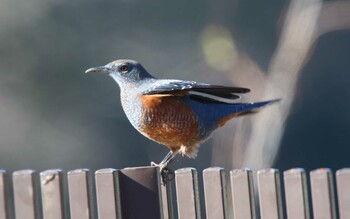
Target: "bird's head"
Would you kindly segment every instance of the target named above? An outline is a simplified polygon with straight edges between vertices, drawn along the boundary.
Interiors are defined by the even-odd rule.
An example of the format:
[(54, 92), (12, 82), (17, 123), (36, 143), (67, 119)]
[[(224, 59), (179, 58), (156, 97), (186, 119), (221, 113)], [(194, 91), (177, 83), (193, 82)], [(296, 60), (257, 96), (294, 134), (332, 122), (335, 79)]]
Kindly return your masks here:
[(136, 84), (145, 79), (153, 78), (143, 67), (143, 66), (136, 61), (132, 60), (122, 59), (111, 62), (104, 66), (94, 67), (87, 70), (84, 72), (87, 73), (108, 74), (110, 76), (118, 83), (120, 87), (123, 87), (125, 83), (125, 85), (132, 83), (132, 84)]

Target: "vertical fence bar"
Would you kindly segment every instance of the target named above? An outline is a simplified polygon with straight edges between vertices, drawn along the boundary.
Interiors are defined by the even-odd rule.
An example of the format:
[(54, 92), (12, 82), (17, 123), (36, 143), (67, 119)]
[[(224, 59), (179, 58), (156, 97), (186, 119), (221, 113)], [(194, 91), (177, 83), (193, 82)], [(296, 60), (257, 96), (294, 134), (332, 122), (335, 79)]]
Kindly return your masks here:
[(337, 189), (338, 199), (339, 215), (340, 219), (350, 219), (350, 168), (344, 168), (337, 171), (336, 174)]
[(258, 182), (259, 198), (261, 218), (264, 219), (282, 219), (283, 217), (282, 211), (280, 181), (279, 173), (277, 169), (266, 169), (258, 171)]
[(227, 210), (226, 190), (225, 175), (224, 169), (219, 167), (213, 167), (203, 170), (203, 180), (205, 200), (206, 212), (206, 219), (224, 219), (228, 218), (226, 210)]
[(230, 175), (232, 195), (232, 199), (234, 218), (237, 219), (256, 219), (256, 214), (254, 194), (254, 189), (252, 171), (246, 168), (244, 169), (237, 169), (230, 171)]
[(41, 191), (42, 198), (43, 218), (46, 219), (61, 219), (65, 218), (64, 202), (62, 184), (62, 171), (58, 169), (54, 169), (52, 170), (47, 170), (40, 173)]
[(161, 183), (161, 187), (162, 201), (163, 215), (164, 219), (173, 219), (174, 217), (173, 207), (172, 198), (172, 193), (171, 180), (167, 180), (164, 184), (164, 182)]
[(311, 171), (310, 175), (311, 187), (312, 200), (313, 210), (313, 214), (315, 219), (334, 219), (336, 218), (334, 194), (332, 175), (331, 169), (325, 168), (321, 168), (323, 169), (318, 169)]
[(178, 210), (178, 215), (179, 219), (201, 219), (200, 211), (200, 207), (198, 189), (198, 182), (197, 173), (194, 168), (184, 168), (175, 171), (175, 178), (176, 190)]
[(285, 193), (286, 203), (287, 219), (309, 219), (310, 217), (308, 202), (307, 186), (306, 175), (304, 169), (299, 168), (296, 168), (284, 171), (284, 181)]
[(30, 169), (26, 170), (21, 170), (13, 172), (13, 185), (14, 195), (15, 215), (16, 219), (34, 219), (38, 217), (38, 210), (36, 204), (36, 194), (34, 182), (35, 171)]
[(7, 189), (6, 172), (5, 170), (0, 169), (0, 219), (7, 219), (8, 217), (8, 206)]
[(96, 195), (97, 201), (98, 219), (121, 219), (120, 191), (119, 182), (119, 177), (118, 172), (114, 169), (100, 169), (95, 172)]
[(68, 183), (69, 197), (70, 215), (72, 219), (92, 219), (91, 199), (90, 188), (89, 173), (89, 169), (78, 169), (74, 170), (68, 172)]
[(138, 167), (136, 168), (127, 168), (120, 170), (120, 175), (119, 180), (121, 192), (121, 205), (123, 210), (122, 215), (123, 219), (131, 218), (135, 219), (154, 218), (163, 218), (163, 214), (161, 204), (162, 204), (162, 200), (160, 185), (160, 172), (158, 167)]

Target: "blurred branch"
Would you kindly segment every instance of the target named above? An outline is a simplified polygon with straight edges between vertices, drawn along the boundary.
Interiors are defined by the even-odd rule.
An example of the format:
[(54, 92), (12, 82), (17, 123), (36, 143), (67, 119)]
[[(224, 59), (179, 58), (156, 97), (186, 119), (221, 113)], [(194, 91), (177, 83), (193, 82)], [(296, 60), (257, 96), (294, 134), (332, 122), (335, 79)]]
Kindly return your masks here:
[(344, 1), (339, 1), (324, 3), (322, 7), (318, 21), (317, 35), (319, 36), (325, 33), (338, 30), (345, 29), (350, 29), (350, 1), (346, 1), (342, 0)]
[[(260, 79), (262, 73), (258, 73), (258, 78), (260, 87), (262, 99), (283, 98), (280, 103), (262, 110), (257, 116), (236, 120), (240, 124), (235, 124), (235, 130), (233, 135), (228, 128), (221, 135), (215, 136), (214, 143), (224, 136), (234, 136), (233, 143), (232, 159), (219, 159), (222, 155), (221, 150), (217, 150), (213, 151), (213, 160), (215, 163), (219, 161), (221, 165), (231, 168), (236, 167), (248, 166), (252, 168), (271, 167), (278, 151), (281, 139), (283, 135), (285, 123), (292, 106), (300, 72), (310, 56), (315, 42), (320, 35), (327, 32), (350, 27), (350, 3), (342, 1), (323, 3), (319, 0), (292, 0), (288, 8), (285, 19), (278, 46), (271, 61), (267, 74), (265, 74), (265, 80)], [(225, 148), (229, 151), (232, 146), (229, 145)], [(250, 81), (254, 81), (254, 77), (249, 77)]]
[(271, 166), (274, 159), (278, 151), (279, 145), (284, 129), (284, 124), (289, 114), (293, 101), (300, 70), (303, 66), (311, 48), (314, 42), (314, 38), (316, 30), (317, 20), (320, 14), (321, 4), (319, 0), (293, 0), (289, 6), (279, 43), (275, 53), (270, 63), (270, 70), (269, 68), (265, 86), (264, 99), (277, 98), (283, 98), (280, 103), (263, 110), (260, 115), (254, 118), (254, 125), (251, 134), (250, 141), (248, 144), (243, 165), (247, 165), (258, 168)]

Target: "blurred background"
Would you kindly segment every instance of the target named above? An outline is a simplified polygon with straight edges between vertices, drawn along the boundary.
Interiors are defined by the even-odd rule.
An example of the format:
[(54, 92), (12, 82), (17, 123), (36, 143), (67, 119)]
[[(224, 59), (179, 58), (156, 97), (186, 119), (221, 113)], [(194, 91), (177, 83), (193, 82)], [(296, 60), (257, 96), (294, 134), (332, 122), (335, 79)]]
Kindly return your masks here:
[(84, 71), (88, 68), (105, 64), (116, 59), (127, 58), (138, 60), (153, 75), (160, 78), (172, 78), (251, 88), (252, 92), (243, 97), (241, 101), (256, 101), (282, 97), (282, 103), (263, 109), (260, 113), (235, 119), (216, 132), (213, 139), (201, 146), (197, 160), (184, 158), (175, 163), (176, 168), (190, 166), (201, 169), (211, 166), (222, 166), (228, 169), (240, 167), (263, 168), (272, 166), (283, 170), (299, 166), (309, 170), (320, 167), (328, 167), (336, 169), (350, 165), (350, 30), (350, 1), (322, 1), (314, 0), (268, 1), (230, 0), (208, 1), (187, 1), (93, 0), (75, 1), (31, 0), (21, 1), (1, 0), (0, 14), (0, 167), (10, 171), (27, 168), (32, 168), (40, 171), (52, 168), (68, 170), (85, 167), (94, 170), (107, 167), (119, 168), (149, 165), (151, 161), (159, 162), (167, 153), (168, 149), (141, 136), (129, 123), (121, 108), (118, 85), (110, 77), (98, 75), (85, 75)]

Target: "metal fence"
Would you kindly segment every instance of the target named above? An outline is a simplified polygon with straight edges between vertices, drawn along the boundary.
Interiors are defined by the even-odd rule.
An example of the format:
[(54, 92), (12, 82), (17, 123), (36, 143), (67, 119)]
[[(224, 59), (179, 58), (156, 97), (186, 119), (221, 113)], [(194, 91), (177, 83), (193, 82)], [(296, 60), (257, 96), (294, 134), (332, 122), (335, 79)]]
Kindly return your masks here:
[[(230, 183), (226, 187), (226, 178), (224, 169), (215, 167), (208, 168), (203, 171), (203, 184), (204, 204), (200, 205), (200, 195), (202, 190), (198, 187), (198, 178), (196, 170), (192, 168), (186, 168), (175, 171), (175, 194), (173, 192), (169, 182), (163, 185), (158, 169), (154, 167), (138, 167), (118, 170), (112, 169), (103, 169), (96, 171), (93, 178), (89, 170), (81, 169), (70, 171), (65, 175), (61, 170), (49, 170), (37, 173), (33, 170), (25, 170), (15, 171), (12, 175), (12, 179), (4, 170), (0, 170), (0, 219), (14, 218), (21, 219), (43, 218), (48, 219), (60, 219), (64, 218), (81, 219), (88, 219), (96, 217), (100, 219), (129, 218), (174, 218), (174, 214), (181, 219), (201, 218), (216, 219), (224, 218), (245, 219), (257, 218), (268, 219), (279, 219), (285, 216), (289, 219), (307, 219), (312, 217), (316, 219), (350, 219), (350, 167), (336, 171), (336, 191), (333, 182), (333, 176), (330, 169), (318, 169), (310, 172), (309, 178), (304, 170), (299, 168), (291, 169), (283, 172), (283, 183), (281, 183), (279, 171), (275, 169), (265, 169), (257, 172), (257, 192), (254, 191), (254, 183), (252, 171), (248, 169), (238, 169), (230, 171), (228, 177)], [(176, 195), (177, 210), (172, 201)], [(204, 213), (201, 217), (201, 208), (205, 209)], [(228, 213), (228, 208), (233, 210)]]

